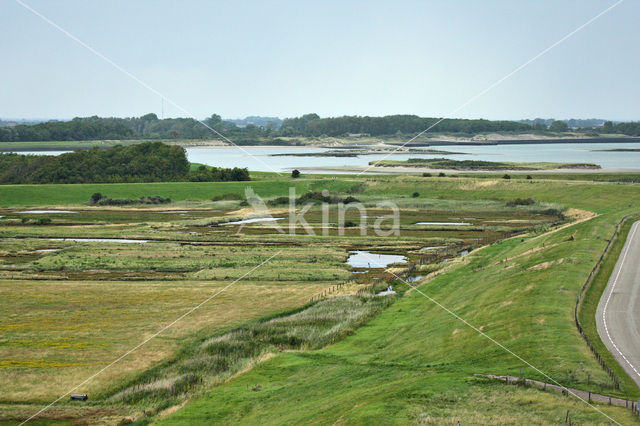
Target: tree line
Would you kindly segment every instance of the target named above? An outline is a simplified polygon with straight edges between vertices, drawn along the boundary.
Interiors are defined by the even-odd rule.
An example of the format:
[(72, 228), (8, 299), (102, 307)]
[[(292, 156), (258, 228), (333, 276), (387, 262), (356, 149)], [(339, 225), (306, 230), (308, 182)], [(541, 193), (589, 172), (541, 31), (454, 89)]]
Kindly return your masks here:
[(58, 156), (6, 154), (0, 154), (0, 184), (79, 183), (113, 183), (175, 181), (242, 181), (250, 179), (248, 171), (244, 169), (203, 168), (207, 171), (198, 170), (191, 171), (184, 148), (176, 145), (172, 146), (157, 142), (147, 142), (128, 146), (117, 145), (106, 149), (94, 148), (88, 150), (62, 154)]
[[(214, 114), (201, 122), (191, 118), (177, 118), (159, 119), (156, 114), (151, 113), (140, 117), (122, 118), (106, 118), (96, 117), (75, 118), (70, 121), (53, 121), (31, 125), (21, 125), (0, 127), (0, 142), (35, 141), (121, 140), (142, 139), (156, 140), (179, 139), (201, 139), (218, 138), (216, 131), (240, 145), (254, 144), (267, 140), (273, 142), (287, 142), (276, 138), (285, 137), (294, 137), (343, 136), (351, 134), (365, 134), (373, 136), (401, 136), (414, 135), (434, 125), (433, 132), (469, 135), (487, 132), (516, 132), (547, 131), (564, 132), (569, 129), (564, 121), (554, 121), (549, 127), (540, 123), (533, 124), (511, 121), (497, 121), (481, 119), (445, 119), (421, 117), (414, 115), (393, 115), (380, 117), (352, 116), (322, 118), (317, 114), (306, 114), (300, 117), (284, 119), (280, 127), (248, 125), (241, 127)], [(617, 133), (633, 136), (640, 136), (640, 122), (614, 123), (608, 122), (604, 126), (587, 129), (598, 133), (606, 134)]]

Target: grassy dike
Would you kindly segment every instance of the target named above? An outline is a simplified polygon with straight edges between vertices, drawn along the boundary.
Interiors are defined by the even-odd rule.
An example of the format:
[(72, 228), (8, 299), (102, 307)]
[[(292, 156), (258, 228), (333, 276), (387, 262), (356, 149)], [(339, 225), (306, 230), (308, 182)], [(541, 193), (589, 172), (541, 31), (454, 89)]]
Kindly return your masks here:
[(597, 270), (592, 281), (585, 291), (584, 296), (578, 307), (578, 317), (589, 339), (594, 346), (596, 350), (603, 358), (607, 366), (613, 370), (615, 374), (621, 382), (621, 388), (629, 391), (628, 397), (638, 397), (640, 394), (637, 390), (635, 383), (627, 373), (618, 363), (603, 343), (597, 331), (596, 320), (596, 312), (601, 297), (606, 287), (624, 246), (631, 228), (634, 222), (640, 219), (640, 214), (627, 217), (621, 227), (619, 232), (613, 237), (614, 240), (607, 254)]

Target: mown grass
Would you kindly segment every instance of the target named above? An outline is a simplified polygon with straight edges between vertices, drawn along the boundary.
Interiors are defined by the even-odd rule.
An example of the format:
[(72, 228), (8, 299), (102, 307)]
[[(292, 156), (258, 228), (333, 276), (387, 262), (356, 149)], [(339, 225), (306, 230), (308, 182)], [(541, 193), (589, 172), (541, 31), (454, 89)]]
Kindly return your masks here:
[(15, 206), (41, 206), (86, 205), (93, 193), (98, 192), (113, 198), (127, 198), (134, 199), (146, 196), (157, 195), (170, 198), (175, 201), (202, 200), (208, 200), (217, 195), (232, 193), (244, 195), (245, 187), (252, 187), (260, 196), (268, 197), (288, 194), (289, 186), (295, 186), (299, 192), (307, 192), (311, 183), (307, 181), (259, 181), (257, 182), (173, 182), (151, 183), (101, 184), (69, 184), (65, 185), (55, 184), (31, 185), (0, 185), (0, 206), (6, 207)]
[[(214, 388), (192, 403), (153, 424), (184, 425), (211, 423), (242, 424), (454, 424), (482, 424), (492, 425), (515, 424), (563, 424), (568, 410), (573, 424), (608, 424), (605, 417), (577, 400), (535, 390), (510, 386), (453, 373), (440, 373), (429, 367), (422, 368), (349, 362), (343, 358), (314, 354), (289, 353), (280, 355), (263, 363), (260, 367), (231, 381), (222, 388)], [(633, 422), (635, 418), (629, 411), (614, 407), (600, 406), (601, 410), (624, 423)], [(253, 391), (257, 384), (261, 390)]]

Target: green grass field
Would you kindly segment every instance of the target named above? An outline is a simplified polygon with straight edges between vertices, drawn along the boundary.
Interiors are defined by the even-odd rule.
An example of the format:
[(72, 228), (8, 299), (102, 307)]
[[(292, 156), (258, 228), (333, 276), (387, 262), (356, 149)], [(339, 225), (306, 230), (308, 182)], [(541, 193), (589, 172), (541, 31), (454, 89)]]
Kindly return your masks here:
[[(83, 421), (116, 423), (125, 417), (143, 423), (383, 423), (542, 424), (563, 422), (568, 409), (574, 423), (609, 423), (607, 417), (577, 400), (551, 393), (496, 383), (473, 374), (517, 374), (522, 366), (525, 377), (550, 380), (454, 317), (451, 311), (564, 385), (634, 399), (640, 391), (626, 378), (617, 390), (587, 348), (572, 320), (576, 295), (622, 216), (640, 210), (640, 186), (557, 179), (425, 178), (418, 176), (317, 177), (294, 181), (298, 192), (325, 190), (354, 195), (370, 207), (380, 200), (393, 200), (401, 209), (400, 237), (359, 236), (355, 229), (344, 235), (283, 235), (266, 226), (250, 226), (239, 237), (231, 227), (201, 225), (243, 216), (239, 201), (209, 201), (215, 195), (244, 192), (245, 185), (268, 197), (287, 196), (291, 179), (264, 174), (247, 183), (189, 183), (23, 186), (0, 186), (0, 235), (3, 244), (0, 251), (0, 309), (5, 315), (0, 352), (2, 382), (20, 386), (3, 386), (2, 420), (20, 419), (137, 341), (206, 295), (282, 248), (286, 255), (230, 290), (187, 325), (159, 338), (86, 388), (96, 397), (82, 408), (64, 401), (48, 414), (49, 420), (79, 419)], [(306, 322), (297, 335), (275, 330), (249, 357), (232, 358), (233, 369), (185, 377), (180, 386), (163, 387), (162, 380), (176, 379), (180, 364), (192, 365), (204, 355), (196, 350), (201, 343), (241, 329), (263, 334), (259, 319), (287, 311), (293, 316), (314, 295), (340, 283), (347, 283), (337, 293), (347, 297), (379, 277), (394, 282), (392, 274), (379, 272), (353, 276), (343, 262), (354, 247), (407, 255), (411, 262), (421, 262), (415, 273), (441, 272), (419, 282), (421, 294), (396, 280), (394, 284), (401, 293), (392, 304), (364, 322)], [(183, 215), (159, 213), (148, 208), (90, 209), (85, 204), (93, 191), (124, 199), (156, 194), (176, 200), (169, 208), (196, 209)], [(79, 213), (50, 216), (52, 224), (21, 223), (23, 206), (64, 206)], [(142, 245), (57, 241), (40, 238), (64, 236), (139, 238), (154, 240)], [(168, 390), (128, 402), (113, 397), (131, 385)], [(623, 424), (634, 419), (627, 409), (598, 405), (599, 409)], [(415, 221), (472, 221), (474, 226), (443, 228), (415, 225)], [(328, 347), (310, 338), (333, 324), (340, 331)], [(537, 201), (534, 206), (506, 207), (508, 200), (531, 197)], [(469, 255), (444, 265), (440, 262), (466, 247), (475, 248)], [(317, 208), (309, 215), (311, 226), (319, 231), (320, 212)], [(578, 223), (558, 228), (559, 213)], [(445, 246), (430, 256), (420, 251), (421, 246)], [(312, 309), (297, 318), (318, 318)], [(232, 339), (238, 348), (254, 341)], [(295, 336), (285, 347), (272, 343)]]

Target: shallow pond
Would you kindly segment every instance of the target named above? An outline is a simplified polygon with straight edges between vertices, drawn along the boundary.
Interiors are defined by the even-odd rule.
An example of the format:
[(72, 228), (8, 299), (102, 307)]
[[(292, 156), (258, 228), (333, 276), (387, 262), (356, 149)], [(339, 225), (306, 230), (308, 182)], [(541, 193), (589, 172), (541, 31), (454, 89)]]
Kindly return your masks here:
[(74, 214), (78, 213), (74, 211), (62, 210), (27, 210), (23, 211), (18, 211), (14, 213), (29, 214)]
[(269, 222), (273, 222), (284, 219), (285, 218), (279, 217), (274, 218), (272, 217), (264, 217), (262, 218), (254, 218), (235, 221), (223, 223), (220, 225), (232, 225), (247, 224), (252, 223)]
[(423, 247), (418, 251), (427, 251), (439, 249), (447, 247), (445, 246), (426, 246), (428, 247)]
[(350, 251), (350, 254), (347, 260), (347, 264), (354, 268), (383, 268), (394, 263), (405, 263), (409, 260), (406, 256), (400, 255), (378, 254), (372, 253), (368, 251), (354, 250), (356, 251)]
[(472, 225), (472, 223), (466, 222), (416, 222), (415, 225), (427, 225), (448, 226), (461, 226)]
[(97, 242), (118, 243), (147, 243), (148, 240), (124, 239), (110, 238), (48, 238), (48, 240), (53, 241), (63, 241), (86, 242)]

